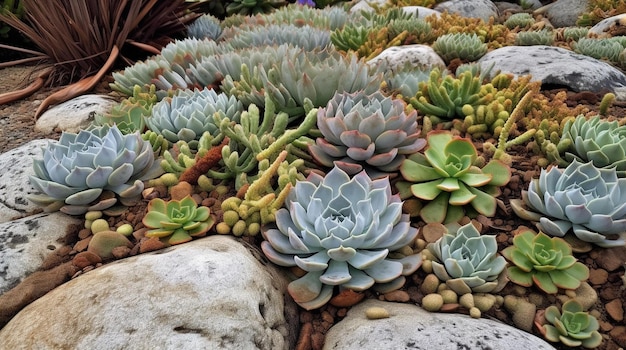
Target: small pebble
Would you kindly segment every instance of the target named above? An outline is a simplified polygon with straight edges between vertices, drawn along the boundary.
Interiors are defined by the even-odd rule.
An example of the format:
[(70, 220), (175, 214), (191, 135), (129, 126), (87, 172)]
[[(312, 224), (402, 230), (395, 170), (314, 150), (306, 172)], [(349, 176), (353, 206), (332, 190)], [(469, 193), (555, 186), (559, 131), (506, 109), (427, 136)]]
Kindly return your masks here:
[(394, 290), (396, 291), (389, 292), (384, 294), (384, 296), (385, 300), (393, 302), (407, 302), (411, 299), (410, 298), (409, 294), (405, 291), (401, 290)]
[(381, 307), (370, 307), (365, 311), (366, 315), (367, 318), (371, 320), (378, 319), (389, 318), (390, 316), (389, 312), (385, 309)]
[(433, 293), (434, 294), (429, 294), (425, 296), (422, 300), (422, 307), (426, 310), (432, 312), (439, 311), (443, 305), (443, 299), (441, 295)]

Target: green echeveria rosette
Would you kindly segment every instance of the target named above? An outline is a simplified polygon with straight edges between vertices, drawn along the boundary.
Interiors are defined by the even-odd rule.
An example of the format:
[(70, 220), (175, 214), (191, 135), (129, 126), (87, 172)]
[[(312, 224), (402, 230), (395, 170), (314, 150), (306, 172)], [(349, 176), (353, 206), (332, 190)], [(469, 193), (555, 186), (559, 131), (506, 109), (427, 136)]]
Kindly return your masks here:
[(82, 130), (77, 134), (64, 132), (57, 143), (50, 143), (43, 151), (43, 159), (34, 159), (33, 166), (35, 174), (30, 176), (30, 183), (45, 195), (33, 195), (28, 197), (34, 202), (47, 206), (48, 211), (60, 210), (66, 214), (79, 215), (91, 210), (103, 210), (117, 203), (117, 196), (110, 196), (105, 199), (100, 198), (104, 191), (110, 191), (119, 197), (122, 204), (132, 202), (139, 197), (144, 188), (143, 180), (155, 178), (162, 173), (159, 164), (155, 163), (152, 147), (148, 141), (144, 141), (139, 133), (123, 135), (116, 126), (104, 126), (88, 130)]
[(506, 260), (497, 254), (498, 248), (495, 236), (489, 235), (481, 235), (475, 227), (470, 223), (459, 228), (456, 233), (447, 233), (434, 243), (430, 243), (427, 248), (437, 260), (432, 262), (433, 271), (438, 278), (446, 283), (448, 287), (460, 295), (471, 293), (491, 293), (500, 285), (499, 279), (506, 266)]
[(179, 200), (171, 200), (167, 202), (159, 198), (152, 199), (149, 203), (147, 213), (142, 220), (143, 224), (150, 229), (146, 233), (146, 237), (157, 237), (162, 241), (171, 245), (183, 243), (190, 241), (194, 237), (203, 237), (214, 224), (214, 219), (211, 217), (209, 208), (204, 206), (198, 207), (196, 202), (189, 196)]
[(309, 151), (316, 161), (327, 167), (338, 166), (351, 176), (365, 169), (371, 178), (376, 178), (388, 175), (392, 172), (397, 171), (408, 154), (416, 153), (425, 146), (426, 140), (420, 137), (420, 131), (417, 126), (417, 111), (405, 115), (405, 103), (401, 100), (383, 96), (380, 92), (369, 94), (362, 91), (351, 94), (347, 93), (337, 93), (325, 108), (318, 109), (317, 120), (318, 127), (323, 136), (316, 139), (316, 143), (309, 146)]
[[(548, 170), (542, 169), (539, 179), (533, 179), (527, 191), (522, 191), (522, 200), (516, 199), (511, 201), (511, 205), (517, 215), (528, 220), (535, 222), (540, 230), (552, 236), (562, 237), (571, 231), (580, 239), (604, 247), (624, 246), (626, 236), (626, 178), (618, 178), (614, 168), (596, 168), (591, 162), (583, 163), (574, 160), (567, 168), (563, 169), (553, 167)], [(522, 201), (527, 205), (528, 210), (522, 206)]]
[(406, 275), (414, 272), (421, 263), (421, 254), (410, 255), (398, 260), (388, 258), (389, 253), (412, 243), (417, 234), (417, 228), (411, 227), (408, 215), (402, 213), (402, 202), (397, 195), (392, 195), (388, 178), (372, 180), (363, 171), (351, 178), (337, 166), (324, 177), (312, 172), (306, 181), (299, 181), (290, 192), (286, 203), (287, 207), (276, 212), (276, 225), (262, 230), (265, 240), (260, 246), (269, 260), (281, 266), (297, 266), (308, 273), (289, 284), (288, 291), (295, 301), (305, 309), (320, 308), (332, 297), (334, 285), (360, 292), (376, 285), (385, 291), (397, 289), (404, 284)]
[(183, 90), (173, 97), (162, 100), (153, 106), (152, 116), (146, 118), (146, 124), (150, 130), (161, 135), (172, 144), (183, 140), (192, 148), (197, 148), (198, 141), (205, 132), (209, 132), (216, 140), (220, 135), (220, 129), (214, 117), (214, 113), (220, 113), (221, 119), (226, 118), (237, 123), (243, 109), (242, 103), (232, 96), (228, 96), (223, 93), (217, 93), (213, 90), (206, 88), (202, 90)]
[(545, 311), (544, 316), (547, 323), (542, 326), (544, 335), (547, 340), (553, 342), (560, 342), (567, 346), (572, 347), (582, 346), (586, 348), (594, 348), (599, 346), (602, 342), (602, 337), (598, 331), (599, 327), (599, 321), (593, 316), (584, 311), (582, 305), (577, 301), (572, 299), (564, 302), (560, 312), (557, 306), (549, 306)]
[(506, 248), (502, 251), (502, 255), (513, 264), (507, 268), (507, 275), (511, 281), (522, 286), (528, 287), (535, 285), (546, 293), (556, 294), (559, 288), (572, 290), (578, 288), (581, 282), (589, 278), (589, 269), (573, 257), (570, 245), (562, 239), (557, 237), (550, 237), (541, 232), (536, 234), (528, 229), (516, 235), (513, 239), (513, 245)]
[(428, 147), (424, 153), (416, 153), (410, 156), (405, 160), (400, 168), (401, 173), (405, 181), (401, 181), (396, 184), (403, 199), (414, 196), (425, 203), (420, 212), (421, 219), (428, 223), (437, 222), (441, 223), (458, 222), (467, 210), (472, 210), (480, 214), (490, 217), (495, 215), (497, 204), (496, 198), (500, 193), (499, 187), (507, 184), (511, 175), (510, 168), (502, 162), (497, 160), (492, 160), (482, 168), (473, 165), (477, 158), (477, 151), (470, 140), (454, 136), (448, 131), (432, 131), (427, 136)]
[(620, 126), (617, 121), (610, 122), (602, 119), (598, 116), (593, 117), (588, 119), (581, 115), (576, 118), (567, 122), (564, 128), (560, 143), (568, 142), (569, 146), (565, 154), (565, 158), (569, 163), (575, 159), (582, 162), (592, 161), (593, 165), (599, 168), (607, 168), (616, 167), (618, 177), (626, 177), (626, 125)]

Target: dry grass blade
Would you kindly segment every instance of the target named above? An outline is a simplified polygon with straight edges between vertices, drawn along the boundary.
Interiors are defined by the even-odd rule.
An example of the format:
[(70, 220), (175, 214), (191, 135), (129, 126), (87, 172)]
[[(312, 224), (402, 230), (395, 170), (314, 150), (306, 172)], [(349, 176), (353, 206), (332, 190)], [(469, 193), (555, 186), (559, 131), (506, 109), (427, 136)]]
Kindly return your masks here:
[[(36, 56), (35, 57), (3, 63), (0, 67), (36, 61), (54, 65), (46, 85), (65, 84), (90, 77), (101, 69), (110, 58), (114, 47), (119, 48), (119, 54), (114, 55), (117, 61), (106, 65), (111, 69), (125, 66), (148, 55), (158, 53), (162, 47), (171, 41), (173, 36), (184, 31), (188, 23), (198, 17), (194, 14), (186, 15), (188, 6), (185, 0), (48, 0), (22, 0), (25, 10), (24, 21), (9, 13), (5, 15), (0, 14), (0, 19), (21, 32), (32, 41), (41, 52), (5, 46), (2, 48), (9, 48)], [(143, 55), (136, 54), (141, 50)]]

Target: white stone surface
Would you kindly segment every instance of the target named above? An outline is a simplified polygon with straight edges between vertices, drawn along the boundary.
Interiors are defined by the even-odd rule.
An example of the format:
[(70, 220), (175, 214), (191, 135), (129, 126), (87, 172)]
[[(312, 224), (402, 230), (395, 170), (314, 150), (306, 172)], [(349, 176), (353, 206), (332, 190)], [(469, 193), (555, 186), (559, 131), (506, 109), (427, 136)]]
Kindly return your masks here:
[(35, 189), (30, 184), (29, 175), (35, 174), (32, 167), (33, 157), (38, 158), (42, 158), (42, 152), (41, 148), (46, 146), (51, 140), (35, 140), (4, 153), (0, 154), (0, 223), (6, 222), (16, 218), (28, 215), (34, 210), (40, 207), (26, 199), (26, 195), (35, 193)]
[(12, 288), (40, 267), (46, 257), (53, 251), (63, 245), (58, 241), (65, 236), (67, 228), (73, 224), (80, 224), (80, 220), (58, 212), (50, 214), (39, 214), (0, 224), (0, 295)]
[(441, 58), (430, 46), (426, 45), (415, 44), (413, 45), (407, 45), (390, 47), (381, 52), (379, 55), (368, 61), (369, 65), (378, 66), (382, 64), (386, 64), (386, 69), (391, 70), (396, 70), (400, 68), (405, 64), (409, 64), (416, 69), (419, 69), (427, 71), (437, 67), (445, 69), (446, 67), (445, 63)]
[(94, 119), (95, 113), (104, 113), (110, 111), (112, 107), (118, 103), (116, 100), (109, 96), (103, 95), (82, 95), (73, 99), (52, 107), (42, 114), (36, 123), (35, 129), (42, 132), (51, 132), (57, 127), (63, 131), (76, 133), (83, 129), (87, 128)]
[(437, 4), (433, 9), (440, 12), (449, 11), (447, 12), (458, 14), (464, 17), (475, 18), (479, 18), (487, 22), (488, 22), (491, 16), (497, 19), (499, 15), (498, 10), (494, 3), (489, 0), (450, 0)]
[(484, 69), (493, 65), (492, 74), (498, 71), (520, 75), (532, 75), (533, 80), (541, 81), (544, 85), (548, 84), (567, 87), (573, 91), (611, 92), (626, 85), (626, 76), (622, 71), (603, 61), (562, 48), (549, 46), (538, 45), (534, 46), (509, 46), (500, 48), (487, 53), (478, 62)]
[(193, 349), (264, 349), (273, 350), (294, 349), (298, 316), (287, 317), (296, 313), (292, 300), (285, 304), (286, 281), (271, 264), (260, 262), (245, 245), (229, 236), (211, 236), (177, 246), (120, 260), (89, 272), (57, 288), (25, 308), (0, 331), (0, 349)]
[[(373, 299), (369, 299), (351, 308), (343, 320), (331, 327), (326, 335), (326, 339), (323, 349), (328, 350), (398, 349), (450, 350), (465, 349), (483, 349), (532, 350), (555, 349), (550, 344), (533, 335), (499, 322), (487, 319), (474, 319), (466, 315), (428, 312), (415, 305), (386, 302)], [(367, 309), (373, 307), (382, 307), (392, 315), (388, 318), (372, 320), (366, 318), (365, 313)]]
[(593, 34), (601, 36), (611, 29), (618, 27), (622, 27), (626, 26), (626, 12), (625, 14), (621, 14), (607, 18), (601, 21), (595, 25), (589, 30), (589, 34)]

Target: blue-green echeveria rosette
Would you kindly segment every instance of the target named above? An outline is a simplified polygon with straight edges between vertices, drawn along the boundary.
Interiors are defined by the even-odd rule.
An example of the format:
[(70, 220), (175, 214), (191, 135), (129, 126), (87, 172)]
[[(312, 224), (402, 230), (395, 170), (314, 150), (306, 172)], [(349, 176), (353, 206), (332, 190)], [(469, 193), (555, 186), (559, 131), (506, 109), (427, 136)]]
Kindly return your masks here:
[[(111, 127), (104, 126), (89, 130), (82, 130), (77, 134), (64, 132), (57, 143), (50, 143), (43, 151), (43, 159), (34, 159), (33, 164), (35, 174), (30, 176), (31, 185), (44, 194), (28, 196), (32, 201), (47, 206), (46, 210), (53, 211), (58, 210), (73, 215), (79, 215), (91, 210), (100, 210), (108, 208), (117, 203), (118, 196), (122, 204), (130, 203), (138, 198), (145, 187), (142, 181), (157, 177), (162, 173), (159, 164), (154, 162), (152, 147), (148, 141), (144, 141), (139, 133), (123, 135), (115, 125)], [(100, 198), (104, 191), (112, 191), (116, 196)]]
[(318, 109), (317, 124), (323, 136), (316, 139), (316, 143), (309, 146), (309, 150), (313, 157), (321, 164), (328, 167), (335, 165), (352, 175), (364, 170), (371, 176), (375, 178), (395, 173), (398, 169), (408, 154), (416, 153), (426, 145), (426, 140), (420, 137), (420, 131), (417, 124), (417, 111), (406, 114), (404, 101), (383, 96), (379, 91), (369, 94), (363, 91), (352, 93), (337, 93), (325, 108)]
[(402, 213), (402, 202), (397, 195), (392, 195), (388, 178), (371, 180), (365, 172), (360, 172), (352, 178), (336, 166), (324, 177), (312, 172), (306, 181), (299, 181), (291, 191), (286, 202), (287, 208), (280, 209), (276, 214), (276, 225), (263, 230), (264, 241), (260, 246), (269, 260), (281, 266), (297, 266), (308, 273), (288, 285), (288, 292), (299, 305), (306, 309), (314, 309), (323, 306), (332, 296), (334, 286), (362, 292), (376, 284), (386, 290), (396, 289), (404, 284), (405, 276), (415, 271), (421, 265), (421, 254), (413, 254), (397, 260), (388, 257), (389, 253), (412, 243), (417, 234), (417, 229), (410, 226), (408, 215)]
[[(527, 191), (522, 191), (522, 200), (511, 200), (511, 205), (518, 216), (535, 222), (540, 230), (552, 236), (562, 237), (571, 230), (577, 238), (604, 247), (624, 246), (626, 237), (626, 178), (618, 178), (615, 168), (597, 168), (590, 162), (584, 164), (575, 160), (564, 169), (553, 167), (548, 170), (542, 169), (539, 179), (533, 179)], [(528, 209), (524, 208), (522, 203), (526, 204)]]
[(427, 248), (437, 260), (432, 261), (433, 272), (440, 280), (445, 281), (449, 288), (453, 290), (459, 295), (470, 293), (487, 293), (494, 292), (499, 287), (505, 286), (499, 281), (506, 266), (506, 261), (503, 257), (498, 255), (498, 248), (495, 236), (489, 235), (481, 235), (473, 225), (470, 223), (459, 228), (456, 233), (447, 233), (434, 243), (430, 243)]

